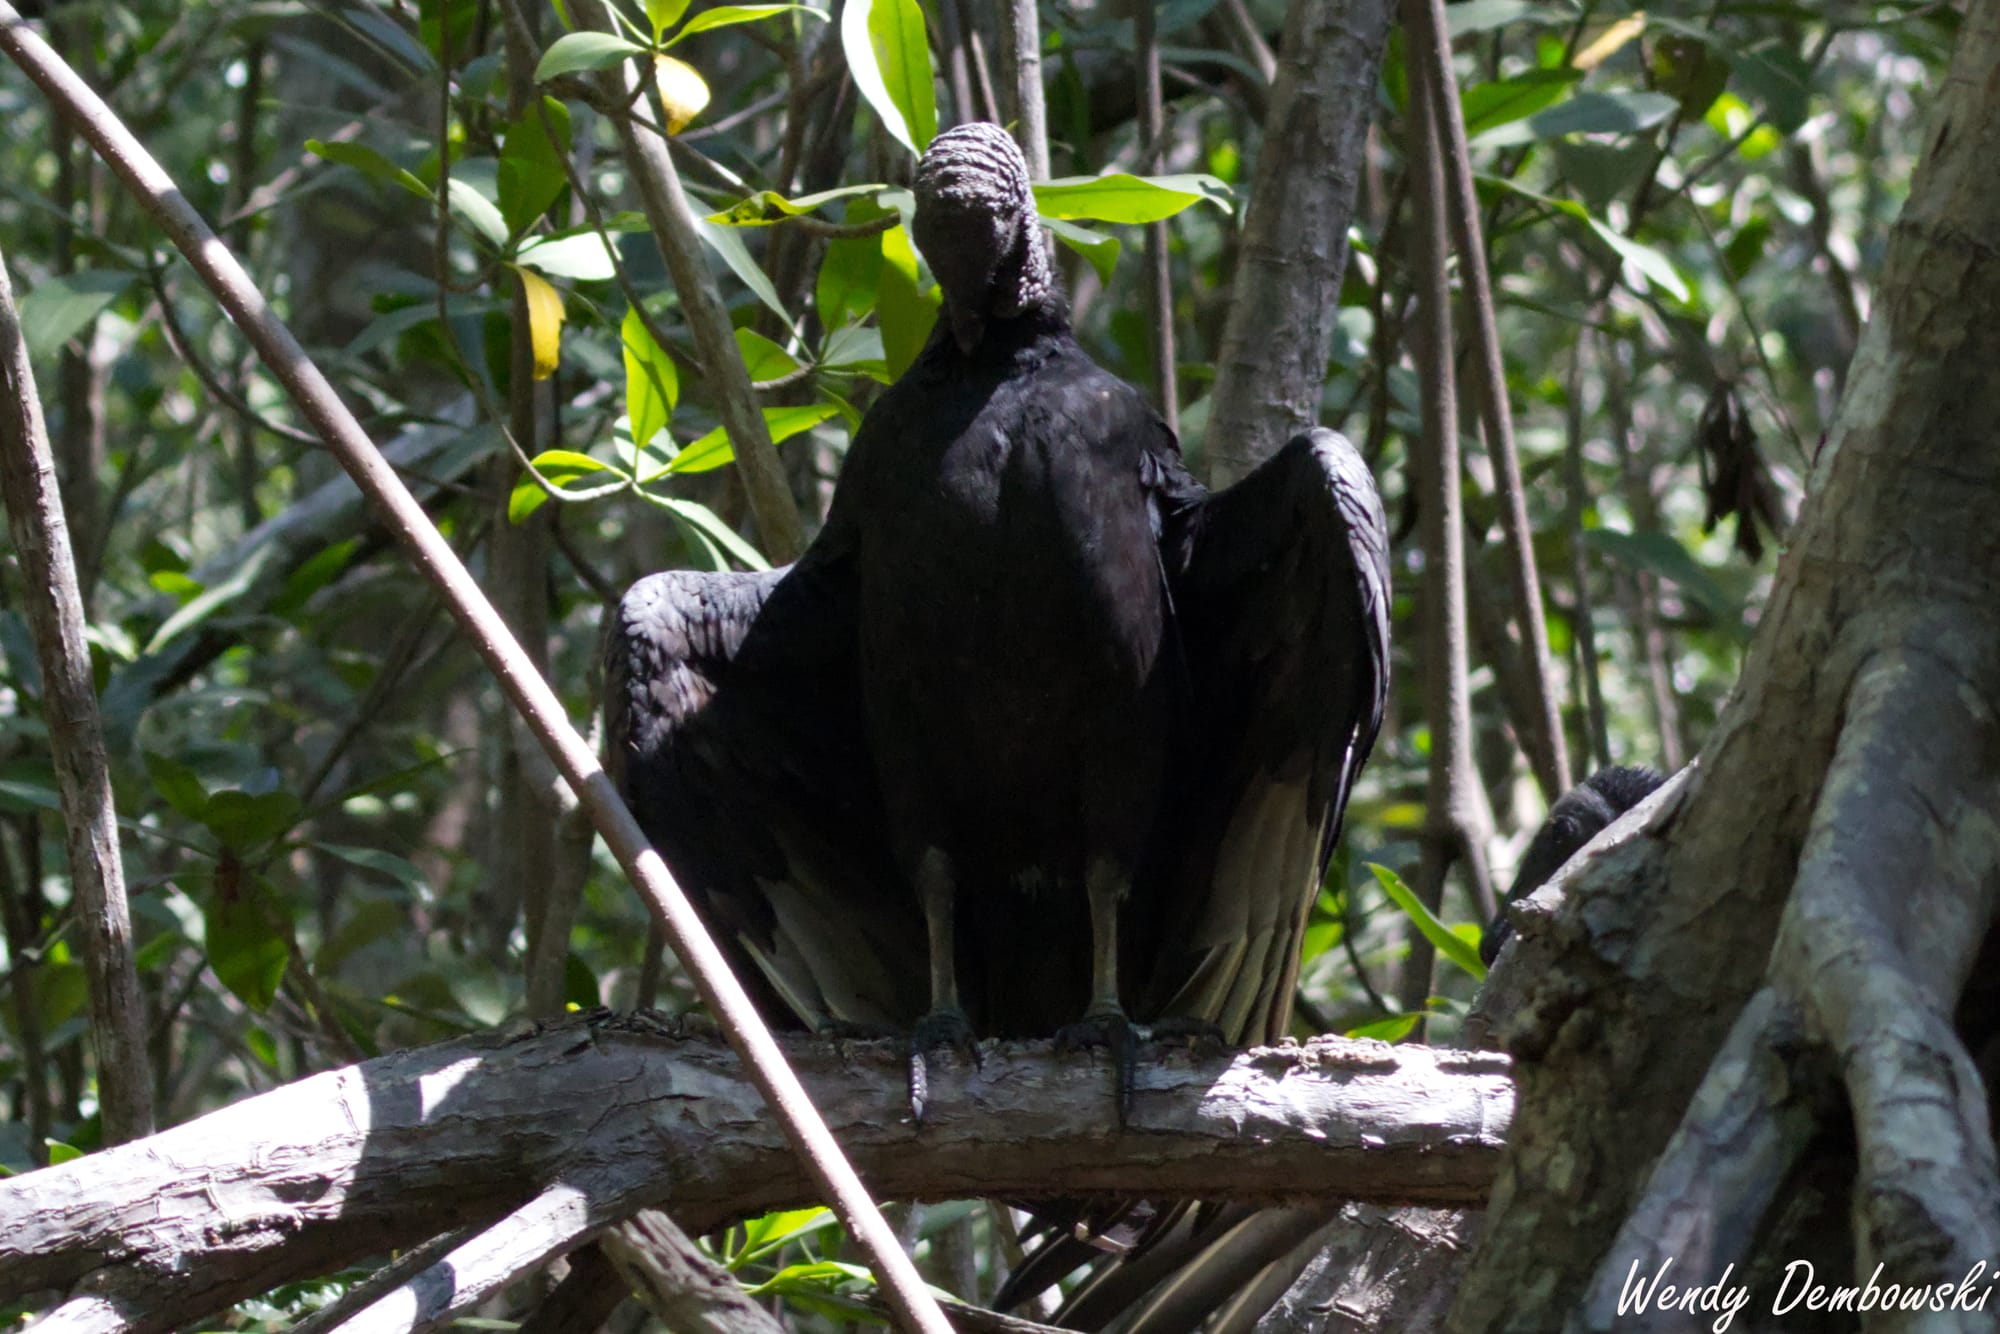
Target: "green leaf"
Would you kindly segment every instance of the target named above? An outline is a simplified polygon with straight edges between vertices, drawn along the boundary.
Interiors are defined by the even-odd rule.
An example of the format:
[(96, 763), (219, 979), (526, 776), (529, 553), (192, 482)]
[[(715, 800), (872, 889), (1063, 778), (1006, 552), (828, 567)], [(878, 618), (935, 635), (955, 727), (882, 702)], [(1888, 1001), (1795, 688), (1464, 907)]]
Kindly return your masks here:
[(1122, 247), (1117, 237), (1087, 229), (1059, 219), (1044, 218), (1043, 222), (1060, 243), (1084, 257), (1092, 266), (1102, 283), (1109, 285)]
[(579, 281), (606, 281), (616, 278), (616, 265), (607, 239), (593, 230), (573, 235), (527, 242), (517, 253), (516, 260), (547, 275)]
[(663, 34), (677, 22), (687, 9), (690, 0), (645, 0), (645, 12), (652, 30), (653, 38), (657, 42)]
[(786, 1296), (828, 1291), (853, 1282), (873, 1282), (868, 1270), (860, 1266), (834, 1261), (816, 1261), (788, 1266), (762, 1283), (745, 1289), (746, 1294), (752, 1297), (774, 1295)]
[(1505, 189), (1582, 222), (1602, 241), (1664, 291), (1683, 303), (1691, 301), (1691, 293), (1670, 260), (1659, 251), (1622, 235), (1590, 213), (1579, 203), (1543, 195), (1511, 180), (1482, 174), (1478, 179), (1483, 183)]
[(915, 360), (928, 338), (942, 300), (937, 288), (920, 289), (917, 259), (905, 227), (898, 226), (882, 234), (878, 244), (882, 260), (877, 291), (877, 306), (887, 368), (891, 377), (900, 377)]
[(769, 562), (755, 548), (745, 541), (706, 506), (675, 497), (661, 496), (642, 491), (643, 495), (684, 523), (721, 547), (751, 570), (769, 570)]
[(148, 751), (143, 753), (145, 767), (156, 791), (176, 811), (192, 819), (202, 820), (208, 804), (208, 794), (192, 770), (166, 755)]
[(1367, 863), (1367, 868), (1391, 899), (1417, 926), (1426, 939), (1443, 955), (1478, 980), (1484, 980), (1487, 971), (1473, 946), (1437, 919), (1400, 877), (1393, 870), (1375, 863)]
[(1424, 1016), (1421, 1012), (1393, 1015), (1349, 1030), (1344, 1036), (1363, 1039), (1370, 1038), (1390, 1042), (1397, 1042), (1408, 1036)]
[(805, 5), (793, 4), (763, 4), (759, 5), (726, 5), (703, 11), (690, 19), (666, 46), (672, 46), (694, 34), (716, 28), (757, 21), (790, 11), (798, 11), (824, 20), (825, 15)]
[(38, 359), (50, 356), (83, 330), (135, 282), (134, 274), (115, 270), (87, 270), (45, 279), (19, 300), (19, 316), (30, 355)]
[[(762, 191), (740, 200), (727, 209), (706, 216), (708, 221), (731, 226), (756, 226), (777, 223), (786, 218), (809, 215), (830, 202), (872, 195), (886, 188), (880, 184), (864, 184), (835, 189), (790, 199), (774, 191)], [(851, 217), (850, 221), (866, 220)]]
[(497, 185), (499, 208), (510, 233), (517, 234), (527, 229), (556, 199), (568, 183), (562, 160), (570, 144), (568, 108), (554, 98), (543, 97), (540, 102), (558, 139), (552, 143), (541, 112), (532, 106), (506, 129), (498, 167)]
[(702, 219), (698, 224), (701, 237), (766, 306), (778, 315), (788, 329), (792, 326), (792, 319), (785, 309), (774, 287), (737, 235), (730, 228)]
[(1129, 224), (1148, 223), (1170, 217), (1197, 203), (1209, 202), (1230, 213), (1234, 196), (1220, 179), (1206, 174), (1184, 174), (1141, 178), (1124, 173), (1112, 173), (1101, 176), (1065, 178), (1033, 185), (1038, 210), (1044, 217), (1062, 220), (1090, 220)]
[(48, 1165), (52, 1167), (78, 1159), (85, 1156), (82, 1150), (67, 1143), (53, 1139), (45, 1139), (44, 1144), (47, 1154)]
[(929, 47), (922, 11), (915, 0), (851, 0), (842, 11), (841, 40), (855, 85), (893, 136), (920, 155), (936, 133), (936, 113)]
[(510, 235), (506, 222), (497, 206), (468, 181), (455, 176), (449, 182), (448, 192), (449, 206), (452, 213), (497, 249), (505, 249)]
[[(723, 427), (717, 427), (688, 445), (666, 464), (641, 480), (648, 483), (664, 475), (707, 472), (734, 461), (733, 447)], [(779, 443), (836, 414), (839, 408), (829, 402), (807, 405), (764, 408), (762, 412), (773, 444)]]
[(198, 626), (223, 609), (256, 584), (265, 569), (277, 554), (276, 545), (266, 544), (261, 546), (239, 563), (226, 579), (210, 586), (181, 606), (161, 625), (148, 642), (143, 652), (147, 655), (155, 654), (180, 634)]
[(1534, 70), (1509, 78), (1475, 84), (1463, 90), (1461, 102), (1467, 136), (1473, 138), (1484, 132), (1538, 113), (1562, 99), (1583, 76), (1583, 71), (1566, 67), (1550, 70)]
[(317, 552), (289, 576), (278, 594), (266, 609), (275, 616), (288, 617), (303, 607), (312, 596), (330, 583), (344, 571), (360, 544), (359, 537), (333, 543)]
[(1625, 533), (1603, 528), (1587, 529), (1584, 534), (1585, 544), (1636, 570), (1648, 572), (1672, 582), (1685, 594), (1725, 625), (1734, 625), (1740, 621), (1741, 609), (1678, 541), (1662, 532)]
[[(879, 236), (834, 238), (827, 243), (816, 281), (815, 302), (823, 327), (830, 329), (865, 318), (875, 307), (882, 266), (882, 246)], [(859, 201), (847, 211), (849, 222), (873, 221), (889, 211), (871, 200)]]
[(652, 441), (669, 420), (678, 398), (677, 370), (672, 359), (653, 338), (635, 308), (629, 308), (620, 327), (626, 375), (626, 406), (634, 444), (642, 448)]
[(1464, 2), (1447, 5), (1445, 11), (1449, 37), (1454, 39), (1469, 34), (1485, 32), (1517, 22), (1527, 22), (1537, 25), (1568, 21), (1573, 15), (1563, 12), (1564, 7), (1550, 5), (1544, 0), (1464, 0)]
[(211, 794), (200, 818), (223, 845), (233, 851), (246, 852), (279, 837), (297, 823), (303, 813), (301, 804), (295, 794), (279, 791), (253, 794), (234, 789), (225, 789)]
[[(536, 470), (546, 482), (560, 490), (578, 477), (601, 471), (617, 471), (610, 464), (574, 451), (555, 449), (538, 454), (532, 461)], [(539, 481), (524, 471), (509, 496), (508, 515), (510, 523), (520, 523), (551, 499)], [(619, 481), (581, 493), (564, 491), (566, 496), (583, 499), (621, 489), (625, 475), (619, 471)]]
[(309, 138), (304, 145), (312, 153), (330, 162), (351, 167), (375, 179), (398, 186), (428, 201), (434, 199), (433, 192), (414, 174), (398, 166), (379, 151), (362, 144), (351, 142), (325, 142)]
[(786, 350), (768, 338), (749, 329), (739, 327), (735, 332), (735, 341), (752, 380), (757, 381), (776, 379), (796, 371), (800, 363)]
[(613, 34), (588, 31), (569, 33), (556, 40), (545, 52), (532, 76), (538, 84), (565, 74), (608, 68), (643, 52), (646, 48)]
[(263, 1013), (273, 1000), (289, 960), (288, 932), (275, 897), (261, 881), (243, 874), (226, 891), (219, 882), (213, 889), (204, 916), (204, 939), (209, 964), (219, 980), (256, 1013)]
[(1586, 92), (1526, 118), (1498, 126), (1477, 136), (1469, 146), (1486, 150), (1579, 133), (1635, 133), (1662, 122), (1679, 106), (1677, 100), (1663, 94), (1644, 91)]
[(360, 868), (382, 875), (414, 893), (424, 890), (427, 883), (421, 871), (407, 859), (379, 849), (320, 842), (314, 842), (312, 846)]
[(838, 1217), (825, 1207), (811, 1207), (803, 1209), (775, 1212), (745, 1222), (742, 1248), (729, 1259), (729, 1268), (733, 1270), (765, 1256), (804, 1235), (838, 1225)]

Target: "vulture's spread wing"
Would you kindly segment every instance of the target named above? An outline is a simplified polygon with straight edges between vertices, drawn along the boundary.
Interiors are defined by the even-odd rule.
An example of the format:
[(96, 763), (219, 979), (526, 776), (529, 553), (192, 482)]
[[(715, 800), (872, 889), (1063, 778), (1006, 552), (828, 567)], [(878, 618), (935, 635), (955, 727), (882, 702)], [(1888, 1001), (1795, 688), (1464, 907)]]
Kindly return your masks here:
[(1316, 429), (1298, 436), (1241, 483), (1181, 510), (1162, 538), (1192, 693), (1191, 726), (1177, 753), (1168, 838), (1159, 839), (1166, 900), (1156, 920), (1160, 936), (1140, 957), (1153, 962), (1146, 993), (1147, 1016), (1214, 1024), (1232, 1046), (1277, 1040), (1287, 1028), (1303, 924), (1340, 829), (1344, 806), (1381, 725), (1388, 680), (1388, 532), (1378, 493), (1365, 463), (1343, 436)]
[(862, 729), (854, 592), (846, 562), (808, 557), (796, 567), (766, 574), (667, 572), (638, 582), (618, 605), (607, 642), (606, 727), (608, 766), (642, 825), (692, 897), (767, 1017), (815, 1027), (903, 1028), (924, 1010), (923, 925), (889, 861), (880, 800)]

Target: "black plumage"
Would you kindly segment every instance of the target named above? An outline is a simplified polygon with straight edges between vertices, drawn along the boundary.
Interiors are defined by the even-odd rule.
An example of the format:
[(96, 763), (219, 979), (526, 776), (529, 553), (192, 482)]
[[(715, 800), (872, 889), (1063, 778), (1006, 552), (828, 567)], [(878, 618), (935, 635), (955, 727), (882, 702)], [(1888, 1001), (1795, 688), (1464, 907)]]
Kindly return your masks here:
[(1544, 824), (1535, 833), (1523, 855), (1515, 880), (1503, 900), (1501, 909), (1482, 937), (1479, 948), (1482, 960), (1490, 966), (1512, 931), (1506, 907), (1538, 888), (1610, 824), (1665, 783), (1665, 776), (1648, 767), (1611, 766), (1597, 771), (1555, 801)]
[(915, 236), (944, 292), (940, 321), (913, 367), (869, 409), (850, 449), (824, 529), (795, 568), (767, 576), (676, 573), (641, 582), (619, 606), (609, 643), (608, 744), (636, 813), (737, 959), (760, 972), (763, 1002), (815, 1027), (914, 1027), (919, 1091), (924, 1053), (984, 1036), (1050, 1036), (1111, 1046), (1128, 1072), (1133, 1021), (1171, 1021), (1239, 1043), (1278, 1037), (1287, 1023), (1301, 927), (1380, 720), (1387, 681), (1387, 530), (1367, 467), (1341, 436), (1308, 431), (1236, 488), (1211, 496), (1186, 473), (1173, 436), (1134, 389), (1096, 366), (1077, 343), (1049, 266), (1019, 150), (996, 126), (971, 124), (939, 135), (917, 169)]

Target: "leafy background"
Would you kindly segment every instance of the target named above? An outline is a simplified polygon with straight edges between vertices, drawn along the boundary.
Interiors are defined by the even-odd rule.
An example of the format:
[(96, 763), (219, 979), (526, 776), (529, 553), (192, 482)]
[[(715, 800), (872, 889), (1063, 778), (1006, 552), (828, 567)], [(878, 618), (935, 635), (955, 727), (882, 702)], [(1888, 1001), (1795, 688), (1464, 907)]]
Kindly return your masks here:
[[(625, 12), (623, 36), (570, 33), (572, 14), (529, 3), (542, 47), (529, 89), (506, 54), (507, 7), (483, 0), (119, 2), (50, 6), (47, 29), (219, 227), (484, 580), (510, 590), (574, 718), (594, 710), (598, 629), (608, 599), (651, 569), (763, 565), (728, 441), (608, 117), (582, 94), (594, 69), (652, 69), (681, 173), (764, 415), (808, 519), (820, 512), (859, 413), (921, 346), (938, 299), (905, 228), (912, 149), (986, 106), (973, 71), (998, 46), (988, 7), (947, 0), (715, 7), (656, 0)], [(523, 828), (559, 846), (495, 687), (197, 283), (26, 82), (0, 72), (0, 233), (18, 282), (83, 569), (152, 1028), (152, 1073), (166, 1124), (355, 1057), (491, 1025), (521, 1011), (537, 887), (520, 868)], [(1673, 766), (1697, 748), (1737, 670), (1810, 460), (1828, 423), (1958, 18), (1942, 3), (1618, 5), (1469, 0), (1449, 6), (1572, 755)], [(1183, 444), (1196, 460), (1267, 89), (1228, 12), (1237, 7), (1274, 43), (1284, 16), (1274, 0), (1175, 0), (1158, 8), (1168, 119), (1156, 147), (1137, 128), (1129, 10), (1053, 0), (1041, 6), (1055, 176), (1039, 193), (1090, 351), (1127, 379), (1152, 384), (1135, 225), (1168, 218)], [(1402, 38), (1392, 33), (1320, 409), (1366, 449), (1397, 525), (1397, 694), (1308, 933), (1298, 1027), (1402, 1036), (1417, 1018), (1392, 1004), (1411, 929), (1396, 896), (1415, 863), (1427, 751), (1405, 435), (1414, 431)], [(0, 569), (1, 1163), (17, 1171), (95, 1146), (94, 1070), (37, 679), (11, 546)], [(1543, 810), (1502, 708), (1508, 653), (1495, 500), (1483, 455), (1467, 449), (1477, 766), (1496, 821), (1490, 854), (1502, 882)], [(587, 873), (562, 988), (571, 1004), (693, 1003), (606, 856), (570, 851)], [(859, 1283), (825, 1214), (767, 1217), (713, 1244), (745, 1280), (792, 1299), (801, 1320), (845, 1318)], [(1006, 1262), (995, 1211), (966, 1203), (907, 1217), (936, 1282), (976, 1299)], [(339, 1277), (237, 1311), (237, 1325), (283, 1328), (342, 1285)], [(1446, 1040), (1475, 982), (1447, 966), (1428, 1009)], [(1480, 913), (1454, 889), (1441, 928), (1471, 944)], [(534, 474), (509, 450), (528, 402)]]

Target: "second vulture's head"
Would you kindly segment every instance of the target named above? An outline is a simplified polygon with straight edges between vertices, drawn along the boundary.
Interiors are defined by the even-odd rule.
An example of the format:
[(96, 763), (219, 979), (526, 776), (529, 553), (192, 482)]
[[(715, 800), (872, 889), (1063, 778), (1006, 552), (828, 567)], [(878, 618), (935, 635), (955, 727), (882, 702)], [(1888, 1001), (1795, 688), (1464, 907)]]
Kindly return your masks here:
[(942, 288), (945, 318), (960, 349), (969, 354), (977, 346), (989, 320), (1012, 318), (1059, 300), (1039, 226), (1025, 160), (1010, 134), (995, 124), (973, 121), (938, 134), (920, 160), (916, 169), (914, 239)]

